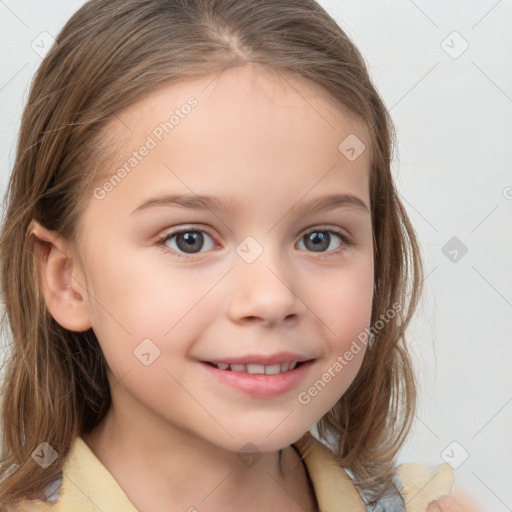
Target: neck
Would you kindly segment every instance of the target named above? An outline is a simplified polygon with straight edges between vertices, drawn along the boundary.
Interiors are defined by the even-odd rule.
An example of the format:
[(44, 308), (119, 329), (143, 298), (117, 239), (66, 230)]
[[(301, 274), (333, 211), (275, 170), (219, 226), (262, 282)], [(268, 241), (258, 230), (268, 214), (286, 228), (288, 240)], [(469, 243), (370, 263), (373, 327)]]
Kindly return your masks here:
[(93, 432), (82, 437), (91, 450), (117, 481), (129, 499), (138, 510), (155, 512), (175, 510), (269, 510), (316, 510), (314, 493), (300, 458), (293, 448), (289, 446), (278, 451), (253, 454), (240, 454), (224, 449), (194, 435), (169, 425), (160, 418), (151, 418), (146, 411), (129, 410), (117, 410), (114, 402), (102, 423)]

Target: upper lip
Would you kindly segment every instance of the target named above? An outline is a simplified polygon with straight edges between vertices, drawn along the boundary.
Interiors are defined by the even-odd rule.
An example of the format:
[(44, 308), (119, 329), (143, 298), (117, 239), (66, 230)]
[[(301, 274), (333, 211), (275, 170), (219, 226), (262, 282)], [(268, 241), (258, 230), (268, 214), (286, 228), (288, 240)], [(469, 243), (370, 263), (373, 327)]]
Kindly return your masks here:
[(238, 357), (229, 357), (205, 360), (203, 361), (215, 364), (223, 363), (228, 364), (258, 364), (268, 366), (280, 363), (302, 362), (310, 360), (312, 358), (298, 354), (287, 352), (277, 353), (268, 355), (258, 354), (250, 354)]

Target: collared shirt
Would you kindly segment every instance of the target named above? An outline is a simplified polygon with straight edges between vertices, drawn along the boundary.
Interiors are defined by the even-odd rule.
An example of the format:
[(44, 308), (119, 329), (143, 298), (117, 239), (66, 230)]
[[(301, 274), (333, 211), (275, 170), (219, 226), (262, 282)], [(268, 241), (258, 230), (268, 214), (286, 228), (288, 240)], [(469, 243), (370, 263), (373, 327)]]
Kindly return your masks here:
[[(454, 480), (453, 472), (448, 464), (440, 464), (435, 470), (413, 463), (404, 464), (397, 469), (397, 481), (399, 492), (386, 496), (375, 506), (366, 505), (347, 472), (340, 467), (331, 451), (308, 432), (293, 445), (302, 458), (308, 475), (311, 481), (320, 512), (374, 512), (385, 511), (425, 512), (429, 502), (449, 493)], [(64, 463), (61, 477), (53, 482), (47, 489), (48, 503), (27, 501), (15, 508), (14, 512), (138, 512), (112, 475), (94, 454), (81, 437), (77, 437)]]

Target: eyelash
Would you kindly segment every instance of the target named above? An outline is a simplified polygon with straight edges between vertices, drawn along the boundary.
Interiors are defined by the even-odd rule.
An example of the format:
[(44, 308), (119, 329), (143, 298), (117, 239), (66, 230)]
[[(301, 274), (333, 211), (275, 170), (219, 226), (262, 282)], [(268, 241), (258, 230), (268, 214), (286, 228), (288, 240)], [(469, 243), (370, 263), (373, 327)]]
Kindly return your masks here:
[[(166, 242), (178, 235), (189, 232), (196, 232), (205, 233), (215, 241), (213, 235), (207, 230), (203, 228), (196, 228), (190, 227), (175, 230), (163, 236), (156, 240), (155, 244), (163, 249), (167, 253), (172, 252), (172, 254), (184, 259), (185, 261), (190, 260), (202, 253), (196, 253), (186, 254), (178, 252), (165, 246)], [(327, 258), (333, 255), (336, 255), (345, 248), (351, 247), (353, 243), (349, 237), (340, 230), (333, 228), (322, 228), (321, 226), (310, 229), (302, 234), (299, 240), (306, 236), (316, 232), (326, 232), (338, 236), (342, 243), (337, 249), (331, 251), (315, 253), (321, 258)], [(313, 251), (306, 251), (314, 253)]]

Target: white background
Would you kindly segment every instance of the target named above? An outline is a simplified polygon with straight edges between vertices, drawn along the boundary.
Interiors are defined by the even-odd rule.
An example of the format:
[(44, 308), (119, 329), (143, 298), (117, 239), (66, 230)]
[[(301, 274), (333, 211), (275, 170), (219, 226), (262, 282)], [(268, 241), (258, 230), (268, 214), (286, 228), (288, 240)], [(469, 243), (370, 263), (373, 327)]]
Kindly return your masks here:
[[(364, 56), (375, 83), (393, 117), (398, 133), (399, 150), (394, 167), (398, 188), (421, 241), (425, 264), (425, 293), (420, 312), (409, 334), (421, 388), (420, 407), (413, 433), (400, 457), (400, 462), (414, 461), (433, 466), (443, 462), (442, 453), (454, 462), (457, 486), (477, 498), (488, 512), (512, 511), (512, 334), (512, 0), (449, 1), (427, 0), (324, 0), (320, 2), (352, 38)], [(0, 191), (3, 195), (14, 157), (15, 141), (30, 82), (41, 59), (31, 46), (43, 31), (56, 36), (67, 19), (85, 2), (80, 0), (0, 0)], [(467, 253), (452, 262), (441, 250), (453, 236), (467, 247)], [(468, 44), (467, 50), (457, 55)]]

